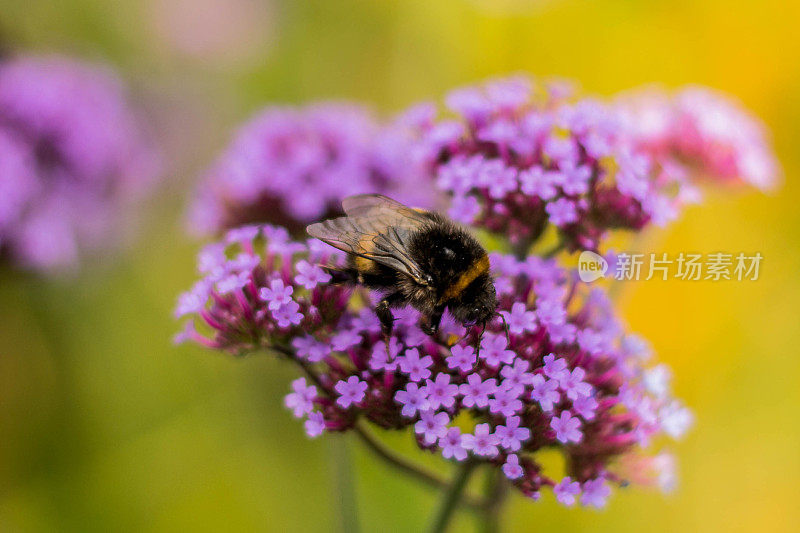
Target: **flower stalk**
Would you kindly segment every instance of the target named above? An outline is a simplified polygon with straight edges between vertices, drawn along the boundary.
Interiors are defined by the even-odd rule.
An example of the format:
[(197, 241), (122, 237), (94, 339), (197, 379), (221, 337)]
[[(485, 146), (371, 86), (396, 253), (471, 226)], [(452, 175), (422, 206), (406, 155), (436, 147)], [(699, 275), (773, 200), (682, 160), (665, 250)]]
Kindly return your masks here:
[(447, 490), (443, 494), (439, 509), (436, 514), (430, 530), (431, 533), (442, 533), (446, 532), (465, 490), (469, 480), (478, 463), (473, 460), (467, 460), (459, 466), (452, 482)]

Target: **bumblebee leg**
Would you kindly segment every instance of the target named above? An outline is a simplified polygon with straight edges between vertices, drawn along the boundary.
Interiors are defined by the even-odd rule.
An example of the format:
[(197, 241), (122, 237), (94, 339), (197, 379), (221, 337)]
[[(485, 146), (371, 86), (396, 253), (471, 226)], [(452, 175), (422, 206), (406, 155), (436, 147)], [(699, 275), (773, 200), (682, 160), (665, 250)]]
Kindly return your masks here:
[(376, 307), (375, 311), (380, 321), (383, 335), (388, 339), (392, 332), (394, 318), (387, 300), (382, 300)]
[(389, 338), (392, 332), (394, 319), (393, 315), (391, 311), (391, 306), (402, 298), (402, 294), (399, 292), (394, 292), (383, 298), (377, 305), (375, 310), (381, 324), (381, 329), (387, 343), (387, 350), (388, 346)]
[(430, 336), (433, 336), (437, 334), (440, 324), (444, 310), (444, 307), (436, 307), (428, 318), (426, 323), (425, 321), (420, 325), (423, 332)]

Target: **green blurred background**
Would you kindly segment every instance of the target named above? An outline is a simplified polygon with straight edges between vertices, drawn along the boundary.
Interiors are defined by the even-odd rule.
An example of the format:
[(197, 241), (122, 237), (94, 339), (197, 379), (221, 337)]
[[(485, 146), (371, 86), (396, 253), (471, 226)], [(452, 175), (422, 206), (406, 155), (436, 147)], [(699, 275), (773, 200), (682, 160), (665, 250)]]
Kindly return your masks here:
[[(187, 189), (240, 122), (265, 103), (352, 97), (389, 112), (487, 76), (515, 71), (574, 78), (589, 92), (609, 94), (645, 83), (706, 84), (737, 96), (769, 125), (787, 178), (772, 197), (750, 191), (710, 193), (706, 205), (689, 209), (678, 224), (648, 236), (643, 249), (670, 252), (761, 252), (765, 257), (759, 282), (645, 282), (628, 284), (620, 295), (620, 308), (633, 330), (646, 336), (674, 371), (677, 393), (696, 411), (697, 423), (687, 440), (675, 445), (682, 479), (677, 493), (666, 497), (648, 489), (619, 491), (605, 512), (563, 509), (549, 494), (536, 504), (514, 494), (502, 520), (509, 531), (796, 531), (800, 520), (800, 320), (800, 222), (798, 181), (800, 121), (800, 3), (783, 1), (479, 0), (390, 1), (118, 0), (0, 0), (0, 34), (15, 47), (30, 51), (67, 53), (114, 63), (149, 113), (168, 159), (167, 180), (159, 195), (142, 209), (140, 237), (125, 252), (87, 266), (78, 278), (44, 281), (6, 272), (0, 274), (0, 531), (337, 530), (337, 495), (329, 464), (335, 453), (328, 439), (309, 441), (281, 403), (294, 369), (263, 356), (234, 360), (192, 347), (172, 347), (174, 298), (193, 282), (195, 244), (184, 235), (181, 218)], [(352, 441), (360, 520), (365, 531), (413, 531), (424, 527), (437, 495), (394, 474)], [(397, 447), (413, 455), (410, 437), (386, 436)], [(475, 526), (468, 515), (456, 522), (461, 531)], [(440, 468), (444, 466), (419, 453), (414, 457)]]

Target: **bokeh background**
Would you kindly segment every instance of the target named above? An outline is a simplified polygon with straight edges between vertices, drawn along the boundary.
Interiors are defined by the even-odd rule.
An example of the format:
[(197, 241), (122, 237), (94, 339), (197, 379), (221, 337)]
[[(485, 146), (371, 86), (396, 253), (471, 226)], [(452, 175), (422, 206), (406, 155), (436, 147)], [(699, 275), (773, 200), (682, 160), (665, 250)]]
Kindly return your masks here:
[[(517, 71), (574, 78), (589, 92), (609, 94), (653, 81), (673, 86), (700, 82), (735, 95), (770, 126), (785, 173), (785, 185), (770, 197), (750, 191), (710, 193), (705, 205), (688, 210), (678, 223), (637, 243), (643, 250), (673, 252), (761, 252), (765, 257), (758, 282), (644, 282), (627, 284), (619, 295), (620, 309), (634, 331), (642, 333), (674, 371), (676, 392), (695, 410), (698, 422), (686, 441), (675, 446), (682, 483), (671, 497), (639, 489), (619, 491), (604, 512), (564, 509), (549, 494), (536, 504), (514, 494), (502, 520), (508, 531), (795, 531), (800, 521), (800, 321), (800, 184), (800, 32), (800, 3), (783, 1), (707, 0), (439, 0), (433, 1), (125, 0), (1, 0), (0, 41), (20, 50), (66, 53), (115, 64), (149, 114), (168, 160), (166, 185), (143, 211), (140, 238), (124, 253), (89, 264), (77, 277), (45, 281), (5, 270), (0, 273), (0, 531), (156, 531), (193, 530), (334, 531), (342, 527), (337, 512), (340, 496), (330, 465), (342, 452), (327, 439), (308, 441), (281, 402), (294, 370), (264, 356), (236, 360), (169, 342), (177, 327), (171, 316), (175, 295), (193, 282), (196, 244), (186, 237), (181, 218), (188, 187), (228, 139), (235, 126), (263, 104), (336, 98), (359, 99), (386, 113), (483, 77)], [(414, 531), (424, 527), (437, 495), (394, 474), (352, 441), (359, 518), (364, 531)], [(409, 436), (387, 436), (394, 446), (413, 454)], [(460, 531), (475, 527), (468, 515), (456, 523)]]

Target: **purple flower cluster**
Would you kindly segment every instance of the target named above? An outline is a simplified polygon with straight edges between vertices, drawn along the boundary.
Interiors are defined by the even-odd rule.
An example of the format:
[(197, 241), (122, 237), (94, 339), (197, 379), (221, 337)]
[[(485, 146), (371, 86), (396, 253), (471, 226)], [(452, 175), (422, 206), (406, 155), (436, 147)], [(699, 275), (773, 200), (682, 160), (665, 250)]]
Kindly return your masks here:
[[(648, 366), (649, 352), (638, 338), (625, 334), (603, 292), (589, 289), (571, 271), (560, 268), (554, 261), (532, 257), (522, 260), (500, 254), (491, 256), (501, 312), (509, 327), (507, 333), (499, 316), (485, 327), (465, 329), (446, 316), (436, 337), (427, 336), (419, 327), (419, 314), (411, 308), (397, 310), (393, 336), (385, 343), (372, 307), (378, 296), (367, 291), (327, 284), (328, 274), (317, 264), (339, 265), (341, 255), (316, 241), (292, 242), (285, 230), (270, 226), (251, 226), (230, 231), (221, 242), (205, 247), (197, 261), (203, 278), (179, 300), (177, 315), (190, 317), (180, 338), (236, 353), (270, 350), (292, 360), (306, 375), (295, 381), (284, 402), (296, 417), (303, 418), (307, 434), (313, 438), (327, 431), (345, 431), (365, 421), (386, 429), (412, 428), (418, 446), (454, 461), (476, 460), (497, 467), (522, 492), (537, 499), (542, 488), (550, 487), (561, 503), (603, 507), (610, 493), (610, 485), (628, 482), (641, 472), (618, 467), (628, 457), (644, 457), (642, 450), (661, 434), (678, 439), (692, 423), (691, 413), (670, 395), (670, 374), (664, 366)], [(538, 456), (543, 450), (556, 450), (566, 458), (566, 478), (544, 471)], [(653, 474), (668, 479), (670, 462), (652, 460)]]
[(618, 98), (616, 106), (623, 124), (640, 148), (648, 152), (662, 165), (684, 173), (722, 182), (742, 182), (764, 190), (774, 188), (780, 179), (780, 169), (769, 142), (768, 134), (761, 122), (730, 97), (709, 89), (698, 87), (690, 87), (671, 93), (654, 88), (642, 89), (625, 94)]
[(159, 160), (136, 115), (129, 106), (125, 92), (119, 80), (106, 68), (60, 57), (21, 57), (0, 61), (0, 253), (22, 267), (45, 269), (74, 266), (82, 250), (105, 244), (117, 235), (119, 210), (147, 190), (158, 175)]
[(569, 249), (595, 249), (607, 230), (617, 228), (638, 230), (650, 223), (662, 225), (674, 218), (682, 204), (695, 195), (684, 175), (659, 165), (626, 134), (614, 107), (592, 99), (576, 99), (561, 85), (535, 85), (528, 79), (519, 77), (492, 81), (480, 86), (464, 88), (451, 92), (446, 98), (446, 106), (456, 117), (434, 120), (432, 108), (429, 120), (417, 123), (415, 157), (435, 180), (438, 187), (452, 196), (451, 217), (464, 223), (479, 225), (521, 243), (533, 243), (551, 224)]
[(230, 145), (206, 173), (189, 213), (191, 228), (202, 234), (218, 234), (226, 229), (249, 223), (269, 223), (281, 225), (294, 234), (301, 233), (307, 224), (338, 212), (343, 198), (358, 193), (382, 193), (415, 205), (430, 204), (430, 195), (424, 194), (408, 162), (408, 151), (403, 148), (411, 142), (399, 127), (381, 127), (366, 109), (355, 104), (331, 103), (300, 108), (288, 107), (271, 107), (262, 111), (242, 127)]
[[(322, 328), (330, 334), (346, 313), (350, 292), (344, 288), (326, 284), (331, 278), (318, 264), (337, 264), (338, 252), (319, 242), (311, 241), (307, 244), (292, 241), (287, 231), (281, 227), (266, 226), (245, 226), (228, 231), (222, 241), (205, 246), (198, 256), (198, 270), (203, 277), (187, 292), (180, 296), (175, 313), (177, 317), (192, 316), (199, 318), (216, 333), (210, 338), (203, 337), (195, 329), (194, 320), (189, 320), (183, 333), (179, 335), (179, 340), (193, 340), (207, 346), (239, 354), (253, 352), (275, 344), (289, 344), (311, 361), (320, 361), (330, 353), (330, 349), (299, 333)], [(345, 347), (347, 340), (331, 339), (337, 347)]]

